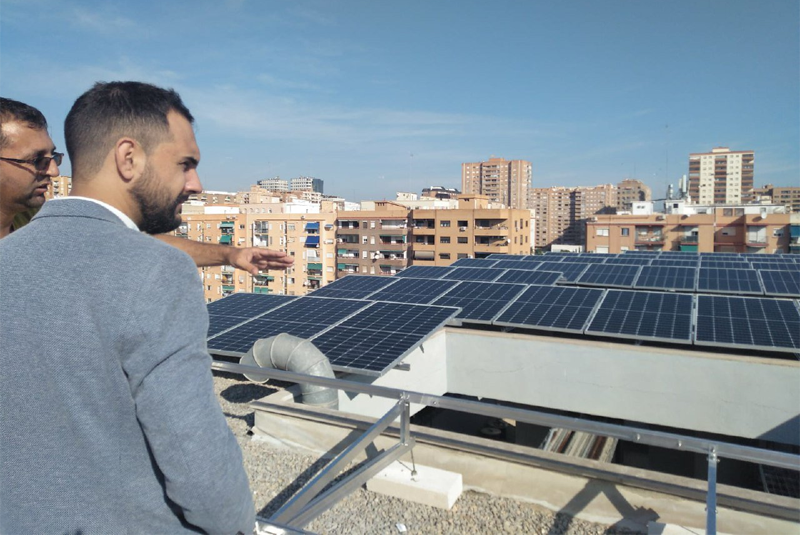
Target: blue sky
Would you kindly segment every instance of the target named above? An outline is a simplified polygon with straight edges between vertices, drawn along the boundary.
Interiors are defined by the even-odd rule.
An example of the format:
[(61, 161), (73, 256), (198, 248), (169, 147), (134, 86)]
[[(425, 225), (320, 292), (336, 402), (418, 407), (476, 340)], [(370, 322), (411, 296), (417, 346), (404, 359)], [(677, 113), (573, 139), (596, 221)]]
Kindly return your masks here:
[(756, 151), (755, 184), (800, 185), (800, 3), (795, 0), (624, 0), (506, 1), (439, 0), (371, 1), (142, 0), (132, 3), (62, 0), (4, 0), (0, 9), (0, 93), (39, 107), (48, 118), (56, 145), (63, 147), (62, 121), (75, 98), (98, 80), (141, 80), (175, 88), (195, 115), (197, 136), (203, 156), (199, 174), (207, 190), (239, 190), (262, 178), (310, 175), (325, 180), (325, 192), (355, 200), (393, 198), (396, 190), (417, 192), (430, 184), (460, 188), (460, 164), (495, 156), (532, 161), (534, 187), (593, 185), (634, 177), (644, 180), (659, 197), (688, 170), (688, 154), (719, 146)]

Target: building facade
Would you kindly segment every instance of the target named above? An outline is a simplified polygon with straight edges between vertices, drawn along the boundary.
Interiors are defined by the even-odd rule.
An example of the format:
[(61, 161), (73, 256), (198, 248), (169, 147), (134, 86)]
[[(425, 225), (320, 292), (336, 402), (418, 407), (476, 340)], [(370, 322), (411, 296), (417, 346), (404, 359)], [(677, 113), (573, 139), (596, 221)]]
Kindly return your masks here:
[(732, 151), (726, 147), (717, 147), (706, 153), (693, 153), (689, 155), (688, 195), (695, 204), (709, 205), (728, 204), (744, 204), (752, 202), (753, 198), (754, 174), (754, 151)]
[(336, 267), (337, 278), (351, 274), (382, 275), (393, 275), (407, 266), (409, 258), (409, 210), (404, 206), (388, 201), (375, 203), (375, 209), (339, 213), (336, 223), (336, 242), (337, 246)]
[(488, 199), (484, 196), (472, 196), (462, 195), (458, 208), (446, 210), (417, 209), (411, 211), (411, 265), (447, 266), (462, 258), (484, 258), (492, 254), (531, 254), (534, 228), (534, 223), (530, 210), (505, 208), (488, 208)]
[(290, 179), (289, 184), (289, 191), (304, 191), (315, 192), (320, 194), (324, 193), (323, 189), (324, 185), (323, 180), (316, 178), (303, 176)]
[(773, 205), (742, 205), (720, 206), (687, 205), (675, 200), (671, 213), (661, 214), (645, 211), (641, 214), (621, 215), (598, 215), (587, 222), (586, 252), (618, 253), (630, 250), (750, 253), (790, 253), (790, 215), (781, 207)]
[(800, 214), (800, 187), (787, 187), (775, 186), (770, 183), (761, 188), (754, 188), (753, 192), (755, 202), (760, 202), (785, 206), (792, 213), (796, 213)]
[(528, 193), (531, 184), (532, 168), (530, 161), (518, 160), (508, 160), (492, 157), (487, 162), (469, 163), (462, 164), (462, 190), (465, 195), (485, 195), (491, 200), (501, 203), (510, 208), (527, 209)]
[(651, 188), (646, 185), (641, 181), (636, 179), (625, 179), (617, 184), (617, 212), (627, 211), (631, 211), (634, 202), (650, 201), (652, 197)]
[(581, 245), (585, 243), (586, 219), (598, 214), (615, 213), (617, 204), (617, 188), (611, 184), (590, 187), (567, 188), (563, 187), (532, 188), (529, 198), (529, 207), (533, 210), (536, 223), (534, 247), (538, 249), (548, 248), (555, 244), (562, 245)]
[(71, 177), (60, 175), (52, 178), (51, 183), (48, 184), (47, 191), (45, 194), (45, 199), (50, 199), (58, 197), (66, 196), (70, 193), (72, 186), (71, 181)]

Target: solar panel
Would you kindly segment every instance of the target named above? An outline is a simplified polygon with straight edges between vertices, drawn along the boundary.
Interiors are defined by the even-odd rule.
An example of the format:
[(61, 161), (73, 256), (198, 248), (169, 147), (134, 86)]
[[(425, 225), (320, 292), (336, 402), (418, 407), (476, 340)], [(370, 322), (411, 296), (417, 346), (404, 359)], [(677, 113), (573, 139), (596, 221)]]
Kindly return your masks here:
[(452, 267), (462, 267), (485, 268), (491, 267), (498, 261), (491, 259), (465, 258), (461, 258), (449, 266)]
[(527, 287), (522, 284), (507, 284), (466, 281), (460, 283), (446, 294), (436, 300), (435, 304), (445, 306), (458, 307), (462, 309), (456, 318), (466, 322), (484, 323), (490, 324), (492, 319)]
[(492, 324), (567, 332), (582, 333), (591, 314), (603, 294), (603, 290), (595, 289), (555, 286), (530, 286), (497, 317)]
[(758, 271), (764, 287), (766, 295), (800, 297), (800, 272), (785, 270), (765, 270), (763, 269)]
[(622, 256), (620, 257), (606, 260), (604, 263), (612, 265), (637, 265), (641, 266), (645, 265), (649, 265), (653, 260), (649, 257), (630, 257)]
[(552, 285), (562, 278), (561, 272), (551, 272), (538, 270), (536, 271), (508, 269), (495, 281), (501, 283), (516, 283), (542, 285)]
[(360, 299), (385, 287), (391, 285), (397, 281), (396, 278), (383, 276), (355, 275), (350, 275), (336, 280), (308, 294), (317, 297), (326, 297), (341, 298)]
[(327, 356), (335, 370), (356, 372), (363, 375), (381, 376), (459, 312), (458, 308), (398, 303), (374, 302), (370, 306), (330, 329), (312, 339), (312, 343)]
[(235, 316), (245, 318), (251, 318), (273, 309), (297, 298), (293, 296), (263, 294), (241, 293), (235, 293), (229, 296), (213, 302), (207, 305), (207, 310), (210, 315), (229, 316)]
[(565, 256), (562, 260), (563, 263), (582, 263), (586, 264), (605, 263), (607, 259), (605, 257), (601, 257), (594, 255), (575, 255), (573, 256)]
[(649, 340), (691, 344), (692, 331), (693, 295), (656, 292), (616, 290), (609, 289), (585, 332), (589, 334), (644, 340)]
[(695, 336), (695, 344), (704, 345), (787, 352), (800, 352), (800, 311), (794, 301), (777, 299), (722, 296), (697, 295), (698, 303)]
[(737, 269), (751, 269), (749, 262), (738, 260), (707, 260), (705, 259), (701, 261), (700, 267), (703, 268)]
[(573, 282), (585, 271), (589, 264), (547, 262), (539, 263), (538, 271), (550, 271), (563, 273), (564, 282)]
[(757, 275), (757, 271), (752, 269), (729, 269), (707, 268), (701, 266), (699, 271), (697, 287), (698, 292), (706, 292), (736, 294), (763, 294), (763, 290)]
[(374, 301), (390, 301), (395, 302), (424, 304), (431, 303), (448, 290), (458, 284), (457, 281), (437, 279), (420, 279), (407, 277), (399, 280), (394, 284), (376, 292), (368, 296), (368, 299)]
[(796, 273), (800, 273), (800, 265), (790, 261), (786, 262), (750, 262), (750, 268), (758, 270), (764, 269), (781, 270), (785, 270), (792, 271)]
[(658, 259), (654, 259), (649, 266), (660, 267), (690, 267), (695, 268), (699, 266), (699, 260), (692, 260), (670, 259), (663, 259), (662, 260), (660, 256)]
[(449, 267), (431, 266), (410, 266), (399, 273), (394, 277), (407, 277), (431, 279), (438, 279), (453, 270)]
[(609, 287), (631, 287), (634, 283), (641, 266), (624, 265), (594, 264), (589, 266), (583, 274), (576, 280), (576, 284)]
[(677, 290), (691, 291), (695, 289), (697, 269), (692, 267), (650, 266), (643, 266), (639, 275), (634, 285), (634, 288), (641, 289), (654, 289)]
[(490, 282), (498, 278), (502, 273), (502, 271), (489, 268), (470, 268), (458, 267), (452, 269), (450, 272), (444, 275), (443, 279), (451, 280), (472, 281), (481, 281)]
[(252, 318), (245, 318), (236, 316), (232, 316), (215, 314), (209, 314), (209, 328), (207, 334), (207, 338), (218, 334), (234, 326), (250, 320)]
[(539, 262), (520, 261), (506, 260), (498, 260), (492, 268), (495, 269), (505, 269), (528, 270), (534, 270), (538, 269)]
[(223, 333), (209, 339), (207, 343), (209, 351), (219, 354), (235, 356), (247, 352), (258, 339), (265, 338), (282, 333), (286, 333), (303, 338), (307, 338), (318, 333), (370, 304), (366, 301), (306, 296), (294, 300), (281, 307)]
[(532, 255), (523, 255), (503, 254), (493, 253), (489, 255), (488, 254), (487, 259), (494, 260), (505, 260), (520, 261), (526, 259)]

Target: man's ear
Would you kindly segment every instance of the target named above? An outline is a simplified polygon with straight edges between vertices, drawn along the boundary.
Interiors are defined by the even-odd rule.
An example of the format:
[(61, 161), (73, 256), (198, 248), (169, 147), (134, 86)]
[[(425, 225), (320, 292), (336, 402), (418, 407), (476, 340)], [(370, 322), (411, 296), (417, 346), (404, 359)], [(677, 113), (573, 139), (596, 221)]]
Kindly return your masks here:
[(127, 182), (133, 181), (143, 173), (146, 158), (140, 144), (135, 140), (131, 138), (120, 138), (116, 143), (114, 147), (114, 155), (117, 172), (122, 179)]

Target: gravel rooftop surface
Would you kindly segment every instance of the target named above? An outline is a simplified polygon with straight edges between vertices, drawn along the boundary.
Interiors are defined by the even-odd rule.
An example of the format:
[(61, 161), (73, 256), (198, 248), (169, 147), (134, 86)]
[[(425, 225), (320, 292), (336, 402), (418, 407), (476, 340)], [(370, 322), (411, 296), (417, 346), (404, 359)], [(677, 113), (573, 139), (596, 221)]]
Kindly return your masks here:
[[(577, 534), (638, 533), (627, 529), (581, 521), (570, 516), (556, 513), (533, 504), (466, 490), (450, 511), (443, 510), (369, 492), (363, 487), (342, 500), (305, 527), (309, 531), (322, 534), (395, 534), (404, 532), (423, 534), (485, 534), (508, 533), (543, 534)], [(254, 414), (248, 403), (272, 393), (279, 387), (253, 384), (238, 376), (214, 371), (215, 390), (230, 426), (240, 443), (254, 496), (257, 516), (267, 519), (326, 463), (317, 456), (306, 452), (275, 447), (261, 441), (253, 441), (249, 432), (254, 423)]]

